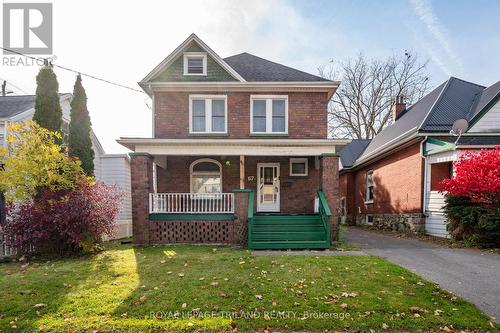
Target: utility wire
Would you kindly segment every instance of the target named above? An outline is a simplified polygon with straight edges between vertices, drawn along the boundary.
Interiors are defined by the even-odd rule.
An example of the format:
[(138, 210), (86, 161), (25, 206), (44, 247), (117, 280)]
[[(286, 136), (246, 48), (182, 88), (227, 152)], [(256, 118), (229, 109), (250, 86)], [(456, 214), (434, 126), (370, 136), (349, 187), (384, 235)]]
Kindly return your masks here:
[(18, 86), (17, 86), (14, 84), (9, 80), (5, 79), (1, 77), (0, 76), (0, 81), (6, 81), (8, 85), (16, 89), (17, 90), (18, 90), (27, 95), (29, 95), (26, 91)]
[[(137, 92), (144, 94), (146, 93), (141, 90), (105, 79), (94, 76), (89, 74), (83, 73), (80, 71), (76, 70), (60, 65), (50, 62), (50, 65), (68, 71), (96, 80), (110, 84), (116, 86)], [(0, 47), (2, 49), (8, 52), (22, 56), (31, 59), (35, 61), (43, 60), (44, 63), (49, 63), (48, 59), (43, 58), (39, 58), (32, 56), (27, 55), (20, 52), (9, 49), (8, 48)]]

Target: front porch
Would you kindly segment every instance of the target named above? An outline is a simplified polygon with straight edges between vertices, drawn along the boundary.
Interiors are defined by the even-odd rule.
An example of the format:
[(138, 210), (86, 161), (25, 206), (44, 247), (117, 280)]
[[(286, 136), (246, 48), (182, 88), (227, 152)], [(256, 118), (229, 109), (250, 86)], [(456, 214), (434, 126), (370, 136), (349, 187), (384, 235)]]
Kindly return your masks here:
[(134, 242), (140, 244), (187, 243), (235, 244), (246, 245), (253, 249), (290, 248), (328, 248), (336, 232), (338, 199), (338, 158), (334, 152), (335, 146), (330, 144), (326, 153), (306, 155), (296, 155), (289, 149), (273, 156), (256, 154), (248, 155), (194, 154), (188, 155), (132, 153), (132, 194), (134, 225)]

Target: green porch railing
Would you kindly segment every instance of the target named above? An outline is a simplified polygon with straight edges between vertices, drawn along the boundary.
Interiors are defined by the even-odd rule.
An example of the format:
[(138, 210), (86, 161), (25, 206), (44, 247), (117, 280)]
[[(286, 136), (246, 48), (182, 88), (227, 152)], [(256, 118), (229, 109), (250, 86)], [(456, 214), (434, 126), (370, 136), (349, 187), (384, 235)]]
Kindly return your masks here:
[(331, 211), (329, 207), (325, 196), (322, 190), (318, 190), (317, 193), (319, 200), (319, 214), (323, 223), (325, 229), (326, 235), (326, 240), (328, 245), (330, 246), (331, 242), (330, 229), (330, 223)]
[(254, 216), (254, 200), (255, 196), (253, 190), (251, 190), (248, 195), (248, 206), (247, 213), (248, 233), (248, 246), (250, 247), (253, 241), (252, 236), (253, 232)]

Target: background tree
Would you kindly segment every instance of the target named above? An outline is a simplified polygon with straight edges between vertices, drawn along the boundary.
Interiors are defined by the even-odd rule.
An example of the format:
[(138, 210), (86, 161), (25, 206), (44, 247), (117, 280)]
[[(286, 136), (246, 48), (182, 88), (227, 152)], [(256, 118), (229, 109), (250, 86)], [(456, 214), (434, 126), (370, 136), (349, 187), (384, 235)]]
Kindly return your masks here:
[(340, 80), (341, 84), (329, 105), (328, 110), (329, 134), (334, 137), (343, 138), (349, 138), (368, 139), (372, 138), (391, 122), (391, 107), (396, 96), (403, 95), (407, 103), (413, 103), (422, 97), (428, 90), (429, 79), (426, 68), (427, 61), (422, 62), (416, 57), (406, 51), (403, 57), (392, 56), (382, 60), (376, 59), (368, 59), (362, 54), (355, 58), (347, 61), (339, 66), (332, 65), (319, 67), (319, 74), (323, 77), (333, 80)]
[(62, 120), (62, 112), (58, 90), (58, 83), (56, 75), (53, 71), (52, 66), (48, 65), (41, 68), (36, 78), (37, 85), (35, 103), (35, 112), (33, 118), (33, 120), (41, 126), (51, 131), (61, 132)]
[(60, 145), (55, 142), (61, 139), (60, 133), (50, 131), (31, 121), (11, 123), (8, 128), (9, 136), (5, 139), (8, 143), (7, 147), (0, 147), (0, 158), (5, 168), (0, 174), (0, 191), (4, 192), (7, 203), (33, 199), (41, 189), (54, 190), (52, 191), (71, 189), (84, 175), (80, 166), (80, 161), (69, 158), (65, 153)]
[(69, 155), (80, 159), (82, 168), (87, 176), (92, 176), (94, 173), (94, 152), (92, 148), (92, 143), (90, 135), (91, 131), (91, 122), (87, 107), (87, 99), (85, 90), (82, 85), (81, 75), (78, 75), (74, 86), (73, 97), (71, 105), (68, 146), (69, 150)]

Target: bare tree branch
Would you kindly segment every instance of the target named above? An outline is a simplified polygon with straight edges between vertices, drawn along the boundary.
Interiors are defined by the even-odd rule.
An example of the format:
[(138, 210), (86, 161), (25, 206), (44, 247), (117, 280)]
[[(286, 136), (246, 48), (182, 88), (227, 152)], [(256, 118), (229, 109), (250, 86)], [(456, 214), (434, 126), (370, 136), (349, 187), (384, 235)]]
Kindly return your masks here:
[(330, 137), (367, 139), (372, 138), (392, 122), (391, 109), (395, 97), (402, 94), (408, 104), (412, 104), (422, 97), (428, 90), (429, 78), (427, 72), (427, 61), (420, 62), (418, 58), (406, 51), (403, 57), (392, 56), (382, 60), (376, 59), (368, 59), (362, 54), (337, 66), (331, 65), (318, 68), (319, 75), (328, 79), (341, 79), (341, 85), (330, 102), (328, 110), (329, 133)]

